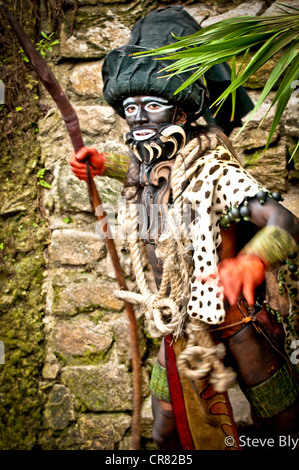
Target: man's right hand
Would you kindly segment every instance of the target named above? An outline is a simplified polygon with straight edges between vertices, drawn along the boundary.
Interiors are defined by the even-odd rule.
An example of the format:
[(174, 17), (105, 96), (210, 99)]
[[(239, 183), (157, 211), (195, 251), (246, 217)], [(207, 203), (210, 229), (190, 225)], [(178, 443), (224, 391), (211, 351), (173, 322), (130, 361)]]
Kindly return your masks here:
[(69, 161), (72, 170), (76, 177), (82, 180), (87, 181), (87, 171), (86, 167), (85, 160), (88, 159), (90, 164), (90, 174), (93, 179), (96, 175), (100, 176), (104, 173), (105, 167), (106, 156), (103, 152), (99, 153), (95, 148), (90, 148), (82, 147), (77, 153), (73, 153)]

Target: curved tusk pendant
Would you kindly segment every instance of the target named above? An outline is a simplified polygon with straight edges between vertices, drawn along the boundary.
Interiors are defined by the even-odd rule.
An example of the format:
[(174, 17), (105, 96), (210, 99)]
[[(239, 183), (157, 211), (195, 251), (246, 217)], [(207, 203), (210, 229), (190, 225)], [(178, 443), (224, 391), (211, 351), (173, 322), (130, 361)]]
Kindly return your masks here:
[(130, 147), (132, 148), (131, 149), (135, 156), (142, 162), (142, 160), (137, 149), (137, 146), (135, 145)]
[(175, 134), (179, 134), (181, 137), (181, 142), (180, 147), (175, 151), (181, 151), (181, 150), (186, 144), (186, 134), (183, 128), (177, 125), (172, 125), (164, 129), (161, 133), (161, 141), (165, 143), (169, 141), (171, 136)]
[(174, 149), (170, 156), (167, 158), (170, 159), (177, 153), (178, 146), (178, 143), (176, 139), (172, 136), (167, 139), (167, 142), (171, 142), (174, 146)]
[(150, 162), (152, 160), (154, 156), (154, 152), (152, 148), (149, 144), (144, 144), (144, 148), (146, 148), (149, 153)]
[[(182, 137), (182, 146), (185, 146), (186, 142), (186, 134), (183, 128), (177, 125), (171, 125), (163, 130), (161, 133), (161, 135), (166, 137), (166, 138), (176, 133), (180, 134)], [(164, 140), (162, 139), (161, 139), (162, 141)]]
[(157, 154), (156, 160), (159, 159), (162, 153), (162, 149), (159, 145), (154, 142), (150, 144), (152, 148), (155, 148), (153, 149), (157, 150), (158, 156)]

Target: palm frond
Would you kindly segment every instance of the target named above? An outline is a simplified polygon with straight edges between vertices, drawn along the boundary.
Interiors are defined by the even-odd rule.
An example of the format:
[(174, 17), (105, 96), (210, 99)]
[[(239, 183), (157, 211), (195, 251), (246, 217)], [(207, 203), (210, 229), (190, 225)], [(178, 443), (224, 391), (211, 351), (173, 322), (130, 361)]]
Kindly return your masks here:
[[(235, 107), (235, 93), (238, 87), (245, 84), (251, 76), (255, 73), (274, 56), (279, 57), (260, 96), (258, 101), (239, 132), (242, 132), (272, 90), (278, 88), (272, 103), (268, 111), (276, 104), (276, 109), (266, 146), (267, 148), (284, 111), (293, 92), (292, 83), (299, 78), (299, 8), (279, 3), (282, 12), (277, 15), (260, 17), (246, 16), (231, 18), (213, 24), (192, 35), (179, 38), (175, 36), (176, 42), (164, 47), (140, 53), (134, 55), (151, 55), (157, 60), (170, 60), (170, 64), (163, 69), (162, 75), (170, 78), (174, 75), (186, 72), (192, 72), (191, 76), (176, 90), (175, 94), (184, 89), (206, 73), (213, 65), (223, 62), (232, 61), (232, 73), (230, 86), (210, 105), (220, 107), (227, 98), (232, 94), (233, 114)], [(240, 68), (236, 71), (236, 58), (244, 56)], [(245, 67), (245, 58), (250, 53), (254, 54), (249, 62)]]

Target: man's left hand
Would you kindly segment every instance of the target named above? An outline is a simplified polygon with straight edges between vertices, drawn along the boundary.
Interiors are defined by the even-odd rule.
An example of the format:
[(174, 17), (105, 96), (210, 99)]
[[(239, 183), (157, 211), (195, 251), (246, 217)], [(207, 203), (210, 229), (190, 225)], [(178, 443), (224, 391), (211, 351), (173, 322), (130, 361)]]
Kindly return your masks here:
[(254, 295), (256, 287), (260, 285), (265, 280), (265, 266), (261, 260), (258, 257), (250, 255), (240, 255), (235, 258), (223, 259), (218, 266), (218, 271), (221, 284), (224, 290), (224, 295), (232, 306), (237, 303), (238, 299), (242, 292), (249, 306), (254, 304)]

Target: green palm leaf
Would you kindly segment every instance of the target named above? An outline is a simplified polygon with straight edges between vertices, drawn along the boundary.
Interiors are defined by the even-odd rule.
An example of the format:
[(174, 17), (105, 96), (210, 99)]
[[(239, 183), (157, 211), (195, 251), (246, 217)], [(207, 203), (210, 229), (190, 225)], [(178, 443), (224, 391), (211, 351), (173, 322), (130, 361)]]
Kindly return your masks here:
[(273, 100), (271, 107), (277, 102), (277, 106), (268, 138), (266, 145), (266, 149), (267, 148), (278, 124), (284, 111), (291, 96), (293, 92), (292, 84), (295, 79), (299, 77), (299, 50), (297, 50), (297, 55), (294, 61), (290, 66), (279, 87)]
[[(243, 126), (239, 131), (236, 136), (237, 137), (245, 127), (259, 108), (269, 94), (272, 89), (291, 62), (294, 60), (295, 56), (299, 54), (299, 50), (295, 48), (297, 47), (295, 43), (279, 60), (272, 71), (262, 92), (260, 95), (258, 100), (254, 108), (249, 115)], [(262, 120), (264, 120), (272, 106), (274, 105), (274, 99), (267, 113)]]
[[(235, 93), (238, 87), (245, 84), (251, 76), (275, 55), (280, 55), (278, 60), (270, 75), (257, 103), (238, 133), (242, 132), (271, 91), (277, 87), (280, 80), (281, 81), (267, 114), (272, 107), (276, 104), (276, 109), (266, 146), (267, 148), (290, 98), (294, 90), (292, 85), (299, 76), (299, 9), (279, 3), (282, 13), (276, 16), (260, 17), (249, 16), (232, 18), (215, 23), (190, 36), (176, 38), (176, 42), (167, 46), (135, 55), (149, 55), (154, 56), (156, 60), (170, 60), (170, 64), (163, 69), (163, 75), (168, 77), (185, 72), (193, 72), (191, 76), (175, 91), (175, 95), (205, 74), (215, 64), (232, 60), (232, 69), (231, 84), (210, 107), (218, 105), (218, 110), (226, 99), (232, 94), (233, 114), (235, 107)], [(236, 57), (244, 55), (240, 68), (236, 71)], [(244, 66), (245, 58), (249, 52), (254, 53), (248, 65)]]

